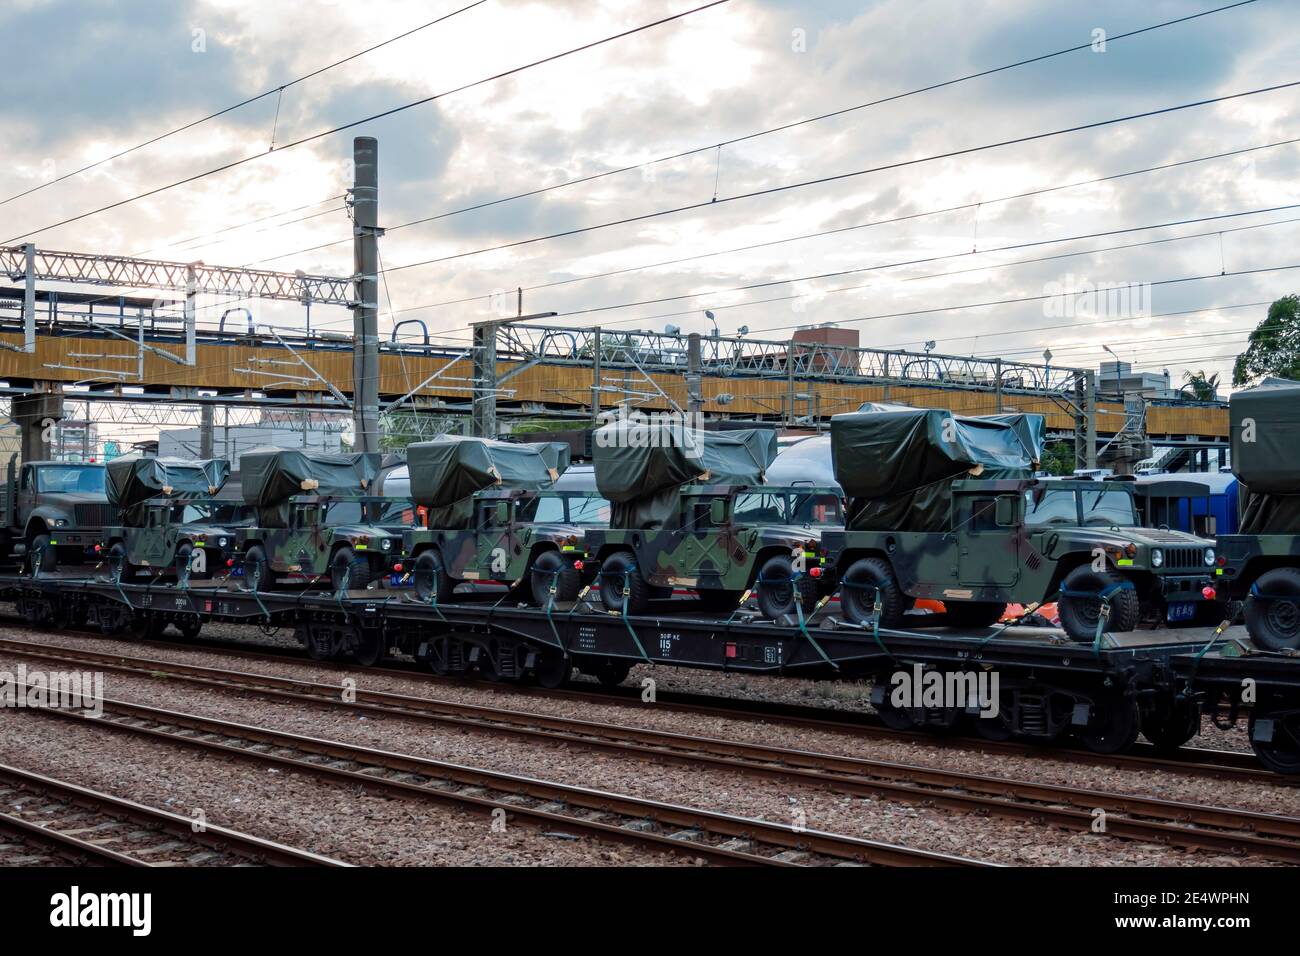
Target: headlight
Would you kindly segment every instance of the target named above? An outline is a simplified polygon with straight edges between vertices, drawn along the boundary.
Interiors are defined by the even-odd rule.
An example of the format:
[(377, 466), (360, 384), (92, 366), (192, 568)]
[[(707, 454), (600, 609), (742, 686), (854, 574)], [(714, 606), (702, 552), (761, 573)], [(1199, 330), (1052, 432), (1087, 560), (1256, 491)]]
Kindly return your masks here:
[(64, 519), (56, 519), (54, 522), (54, 526), (60, 528), (68, 526), (68, 521)]
[(1204, 553), (1204, 562), (1207, 567), (1210, 567), (1214, 565), (1216, 561), (1216, 554), (1214, 548), (1207, 548)]
[(384, 539), (381, 544), (381, 548), (386, 551), (391, 549), (392, 545), (392, 541), (388, 539)]
[(1160, 568), (1164, 562), (1164, 556), (1162, 550), (1158, 549), (1154, 549), (1151, 551), (1150, 562), (1153, 568)]
[(225, 537), (220, 537), (217, 542), (219, 548), (226, 548), (229, 543), (229, 539)]

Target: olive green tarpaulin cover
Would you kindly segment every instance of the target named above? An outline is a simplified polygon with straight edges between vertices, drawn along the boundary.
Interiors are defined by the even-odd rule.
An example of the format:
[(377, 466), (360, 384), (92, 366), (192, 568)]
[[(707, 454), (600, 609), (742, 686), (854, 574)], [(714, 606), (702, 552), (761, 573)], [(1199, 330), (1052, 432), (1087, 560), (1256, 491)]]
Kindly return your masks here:
[(1300, 382), (1271, 377), (1253, 388), (1234, 393), (1230, 399), (1230, 424), (1232, 469), (1239, 481), (1240, 521), (1239, 534), (1300, 534)]
[(848, 527), (861, 530), (946, 531), (950, 520), (951, 482), (965, 478), (1030, 478), (1040, 457), (1044, 424), (1039, 415), (958, 416), (945, 409), (893, 409), (861, 412), (832, 417), (831, 446), (835, 476), (850, 500)]
[(562, 443), (514, 443), (488, 439), (446, 436), (432, 441), (412, 444), (407, 449), (411, 497), (414, 502), (429, 509), (428, 528), (464, 528), (472, 521), (473, 494), (486, 489), (541, 489), (549, 486), (568, 468), (569, 447)]
[(189, 460), (131, 455), (115, 459), (106, 464), (106, 495), (110, 504), (120, 509), (125, 524), (134, 526), (142, 516), (139, 506), (157, 497), (191, 499), (211, 497), (221, 490), (230, 475), (230, 463), (223, 460)]
[(776, 435), (772, 429), (749, 429), (729, 431), (703, 431), (682, 427), (674, 422), (616, 422), (599, 429), (593, 437), (593, 462), (598, 491), (611, 502), (611, 528), (657, 528), (677, 513), (680, 489), (687, 484), (759, 485), (777, 453)]
[(266, 527), (283, 527), (288, 522), (287, 503), (293, 497), (306, 494), (341, 496), (362, 496), (372, 493), (381, 462), (379, 454), (334, 454), (307, 452), (302, 450), (267, 447), (247, 452), (239, 458), (241, 487), (245, 503), (259, 509), (259, 525)]

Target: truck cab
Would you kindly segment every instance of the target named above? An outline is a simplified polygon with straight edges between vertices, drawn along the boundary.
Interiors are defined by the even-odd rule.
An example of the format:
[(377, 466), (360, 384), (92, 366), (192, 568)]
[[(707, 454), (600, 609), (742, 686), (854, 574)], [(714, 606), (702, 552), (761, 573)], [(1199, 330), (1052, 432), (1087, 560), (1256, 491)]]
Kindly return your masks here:
[(60, 563), (77, 564), (94, 559), (105, 526), (113, 522), (113, 512), (105, 493), (105, 467), (91, 463), (29, 462), (17, 467), (16, 458), (10, 460), (4, 543), (6, 553), (20, 558), (29, 570), (54, 571)]
[(918, 598), (943, 601), (950, 625), (976, 627), (996, 623), (1008, 603), (1031, 605), (1059, 598), (1062, 625), (1072, 640), (1093, 641), (1106, 604), (1106, 629), (1119, 631), (1208, 619), (1220, 614), (1214, 585), (1215, 542), (1174, 530), (1141, 528), (1130, 483), (1116, 481), (1013, 479), (954, 481), (947, 527), (927, 532), (847, 530), (824, 535), (823, 544), (834, 554), (844, 616), (857, 624), (873, 618), (877, 599), (885, 626), (901, 626), (904, 614)]
[(406, 501), (404, 510), (395, 499), (368, 497), (339, 497), (304, 495), (291, 498), (278, 511), (284, 516), (283, 527), (246, 527), (235, 530), (235, 573), (255, 590), (267, 590), (290, 584), (314, 586), (323, 582), (333, 590), (363, 590), (401, 564), (403, 516), (414, 516), (414, 508)]
[(796, 607), (810, 614), (830, 582), (823, 574), (826, 554), (822, 539), (824, 532), (843, 527), (843, 509), (839, 489), (815, 486), (687, 485), (676, 496), (676, 506), (652, 527), (609, 529), (587, 533), (588, 549), (600, 563), (599, 586), (602, 601), (608, 609), (641, 614), (652, 597), (669, 597), (677, 587), (694, 591), (708, 610), (733, 611), (747, 591), (755, 592), (761, 614), (771, 619), (797, 613)]
[(610, 504), (595, 492), (551, 489), (541, 491), (522, 489), (480, 491), (470, 499), (471, 517), (468, 528), (444, 529), (422, 526), (405, 530), (402, 549), (413, 563), (412, 577), (419, 600), (449, 602), (460, 583), (496, 583), (520, 588), (519, 596), (543, 607), (553, 600), (572, 601), (591, 574), (585, 566), (587, 530), (608, 525)]

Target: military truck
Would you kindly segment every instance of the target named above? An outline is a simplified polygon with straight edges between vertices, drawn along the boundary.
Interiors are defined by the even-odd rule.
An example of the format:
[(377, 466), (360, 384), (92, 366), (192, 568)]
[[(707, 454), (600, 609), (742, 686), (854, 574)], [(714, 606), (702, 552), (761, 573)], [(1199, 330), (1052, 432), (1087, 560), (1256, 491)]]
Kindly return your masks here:
[(290, 449), (264, 448), (245, 453), (240, 461), (242, 491), (245, 503), (257, 509), (257, 524), (235, 531), (236, 571), (252, 590), (271, 590), (290, 585), (326, 585), (332, 590), (363, 590), (401, 564), (401, 516), (410, 511), (409, 504), (367, 494), (379, 468), (380, 456), (360, 454), (323, 454)]
[(412, 501), (423, 511), (421, 525), (404, 531), (403, 550), (412, 563), (415, 592), (420, 601), (449, 602), (460, 583), (490, 582), (512, 586), (518, 600), (545, 607), (551, 600), (572, 602), (591, 573), (585, 570), (584, 530), (607, 519), (608, 505), (594, 493), (554, 490), (554, 483), (568, 466), (568, 446), (552, 443), (521, 444), (482, 439), (445, 436), (434, 441), (413, 444), (407, 448)]
[(831, 430), (835, 475), (850, 499), (845, 530), (823, 533), (821, 545), (833, 555), (843, 618), (859, 625), (875, 620), (878, 601), (880, 624), (898, 628), (917, 599), (943, 601), (947, 625), (982, 628), (998, 621), (1009, 603), (1028, 605), (1057, 599), (1062, 627), (1074, 641), (1094, 641), (1106, 605), (1105, 631), (1122, 631), (1220, 615), (1213, 586), (1214, 542), (1179, 532), (1139, 527), (1131, 482), (1035, 479), (1032, 474), (1042, 446), (1043, 418), (1036, 415), (964, 417), (942, 409), (903, 408), (835, 416)]
[(185, 579), (210, 577), (224, 569), (235, 539), (233, 530), (207, 521), (214, 506), (213, 500), (230, 476), (230, 463), (220, 460), (190, 461), (132, 455), (113, 460), (106, 466), (108, 502), (117, 510), (120, 524), (105, 528), (103, 542), (110, 570), (121, 580), (131, 580), (142, 570), (154, 577)]
[(0, 523), (0, 558), (17, 558), (28, 572), (56, 570), (59, 564), (79, 564), (98, 559), (96, 548), (101, 543), (103, 527), (113, 522), (113, 511), (105, 494), (105, 473), (103, 464), (43, 461), (23, 463), (19, 468), (16, 455), (9, 460), (3, 517)]
[(764, 471), (776, 455), (775, 432), (760, 429), (719, 432), (692, 431), (665, 423), (617, 421), (597, 430), (592, 443), (597, 488), (611, 503), (610, 528), (586, 533), (587, 551), (599, 564), (598, 590), (606, 609), (642, 614), (652, 598), (669, 598), (677, 587), (692, 590), (708, 611), (733, 612), (746, 592), (754, 592), (761, 615), (771, 619), (812, 612), (827, 586), (821, 571), (825, 558), (819, 539), (825, 529), (841, 526), (842, 514), (838, 492), (820, 487), (770, 487), (763, 485)]
[(1262, 648), (1276, 651), (1300, 648), (1300, 382), (1282, 379), (1267, 379), (1259, 386), (1234, 393), (1230, 399), (1232, 469), (1239, 482), (1240, 523), (1237, 534), (1219, 536), (1216, 578), (1231, 601), (1244, 601), (1245, 624), (1253, 641)]

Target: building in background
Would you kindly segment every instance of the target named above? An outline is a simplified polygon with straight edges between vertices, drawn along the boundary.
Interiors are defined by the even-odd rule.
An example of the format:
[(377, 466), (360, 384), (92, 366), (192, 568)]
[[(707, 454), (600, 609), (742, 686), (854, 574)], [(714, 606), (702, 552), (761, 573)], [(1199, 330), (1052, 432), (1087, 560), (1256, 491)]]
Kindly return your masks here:
[[(259, 424), (231, 426), (215, 425), (213, 437), (213, 455), (229, 461), (236, 470), (241, 456), (252, 449), (269, 446), (300, 449), (320, 453), (341, 453), (344, 449), (344, 433), (350, 426), (350, 420), (343, 416), (328, 413), (291, 411), (279, 412), (266, 413)], [(198, 458), (201, 452), (201, 436), (199, 427), (161, 430), (156, 453), (161, 457)]]

